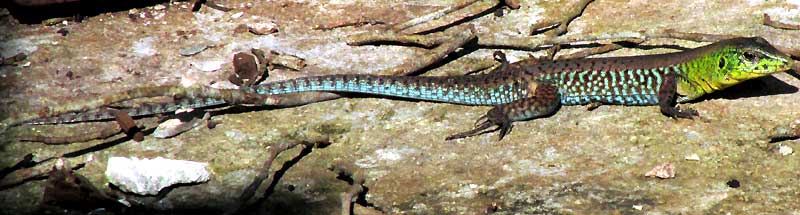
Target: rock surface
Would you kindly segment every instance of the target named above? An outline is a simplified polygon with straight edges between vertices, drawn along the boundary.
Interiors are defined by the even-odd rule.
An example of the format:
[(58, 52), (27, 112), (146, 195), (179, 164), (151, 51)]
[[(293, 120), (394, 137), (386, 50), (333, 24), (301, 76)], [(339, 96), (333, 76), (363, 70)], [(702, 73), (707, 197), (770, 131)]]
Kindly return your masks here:
[(206, 168), (208, 164), (204, 163), (189, 161), (166, 159), (159, 157), (152, 159), (146, 159), (119, 157), (109, 157), (105, 173), (108, 182), (119, 188), (123, 191), (143, 195), (156, 195), (163, 189), (174, 185), (181, 184), (200, 183), (207, 182), (210, 178), (210, 174)]
[[(294, 133), (315, 132), (334, 136), (333, 144), (297, 158), (300, 149), (288, 150), (275, 161), (273, 169), (286, 168), (285, 173), (258, 211), (289, 214), (339, 214), (339, 194), (350, 187), (325, 168), (332, 163), (352, 164), (366, 177), (367, 201), (386, 213), (443, 214), (476, 214), (493, 207), (500, 214), (775, 214), (800, 213), (800, 186), (800, 155), (778, 153), (779, 144), (767, 140), (770, 129), (800, 119), (800, 80), (796, 74), (779, 74), (746, 83), (683, 106), (697, 109), (703, 117), (695, 120), (675, 120), (662, 116), (657, 107), (602, 106), (590, 112), (583, 107), (563, 107), (554, 116), (515, 124), (514, 130), (501, 142), (492, 134), (446, 142), (444, 137), (467, 129), (490, 108), (372, 98), (348, 98), (292, 108), (237, 112), (214, 116), (221, 124), (212, 129), (196, 129), (168, 139), (147, 138), (142, 142), (96, 141), (66, 145), (48, 145), (12, 140), (15, 133), (30, 132), (30, 127), (17, 127), (0, 137), (0, 166), (10, 166), (29, 152), (45, 158), (75, 152), (94, 154), (98, 160), (77, 171), (102, 188), (107, 182), (104, 175), (108, 157), (156, 157), (207, 162), (214, 179), (201, 185), (178, 187), (150, 205), (161, 211), (185, 211), (198, 208), (220, 211), (235, 202), (242, 189), (249, 184), (266, 156), (267, 145), (291, 140)], [(0, 17), (0, 56), (9, 57), (21, 52), (28, 54), (29, 67), (0, 66), (0, 118), (69, 101), (79, 101), (140, 86), (211, 84), (225, 80), (232, 68), (230, 60), (234, 53), (257, 48), (303, 57), (309, 66), (300, 71), (274, 69), (266, 82), (314, 74), (371, 73), (416, 60), (421, 48), (392, 45), (348, 46), (342, 41), (347, 35), (383, 29), (381, 25), (361, 25), (323, 30), (315, 27), (374, 21), (395, 24), (443, 9), (457, 1), (300, 1), (280, 0), (261, 3), (231, 0), (214, 2), (235, 8), (228, 13), (204, 7), (198, 12), (190, 12), (191, 2), (164, 3), (166, 8), (142, 7), (130, 16), (128, 11), (104, 13), (64, 25), (18, 24), (7, 15)], [(695, 1), (596, 0), (569, 26), (567, 34), (601, 35), (667, 29), (689, 32), (761, 36), (777, 45), (800, 49), (800, 31), (781, 30), (761, 25), (764, 12), (783, 22), (800, 23), (800, 4), (796, 1), (735, 0)], [(522, 7), (499, 18), (489, 13), (470, 21), (480, 33), (499, 35), (525, 35), (533, 24), (551, 22), (576, 5), (575, 1), (521, 1)], [(43, 181), (32, 181), (0, 192), (0, 213), (32, 213), (41, 197)], [(490, 60), (493, 49), (474, 50), (429, 71), (424, 75), (457, 75), (469, 70), (471, 63)], [(248, 20), (273, 20), (280, 30), (264, 36), (234, 31)], [(660, 163), (672, 163), (680, 167), (677, 177), (667, 180), (643, 177), (643, 173)], [(602, 56), (640, 55), (675, 51), (661, 48), (645, 49), (626, 48)], [(61, 133), (93, 126), (89, 123), (38, 127), (39, 132)], [(180, 56), (179, 49), (200, 43), (216, 45), (189, 57)], [(703, 43), (663, 39), (649, 43), (696, 47)], [(505, 50), (512, 62), (528, 56), (529, 52)], [(780, 145), (798, 149), (798, 140), (786, 140)], [(66, 36), (56, 33), (61, 27), (70, 30)], [(701, 160), (684, 159), (695, 153)], [(738, 181), (736, 188), (725, 184), (730, 181)], [(244, 11), (238, 19), (230, 16)]]

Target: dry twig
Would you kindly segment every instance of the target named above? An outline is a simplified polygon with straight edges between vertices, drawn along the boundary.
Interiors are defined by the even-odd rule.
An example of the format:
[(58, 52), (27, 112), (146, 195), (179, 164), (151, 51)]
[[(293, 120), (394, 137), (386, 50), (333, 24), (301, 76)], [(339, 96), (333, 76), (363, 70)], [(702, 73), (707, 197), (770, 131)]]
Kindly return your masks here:
[(366, 188), (362, 185), (365, 183), (365, 178), (359, 174), (352, 172), (345, 167), (340, 165), (330, 165), (329, 169), (337, 174), (337, 178), (339, 178), (347, 182), (350, 186), (347, 191), (340, 194), (341, 198), (341, 215), (347, 215), (352, 214), (353, 210), (352, 211), (353, 205), (358, 199), (362, 193), (366, 192)]
[(449, 39), (446, 34), (440, 32), (427, 35), (412, 35), (402, 34), (390, 31), (389, 31), (378, 34), (372, 33), (364, 33), (347, 36), (347, 44), (353, 46), (357, 46), (389, 41), (403, 44), (416, 45), (428, 48), (432, 48), (448, 41)]
[(307, 147), (316, 147), (329, 144), (330, 142), (329, 137), (325, 136), (317, 136), (313, 137), (309, 137), (303, 140), (298, 140), (290, 142), (283, 142), (272, 145), (268, 150), (269, 154), (259, 171), (258, 175), (254, 179), (242, 192), (237, 200), (237, 204), (225, 214), (237, 214), (245, 204), (253, 197), (260, 186), (266, 182), (271, 183), (276, 179), (270, 174), (272, 164), (279, 154), (285, 151), (300, 145)]
[[(583, 58), (594, 55), (606, 53), (623, 48), (623, 46), (616, 43), (611, 43), (609, 44), (605, 44), (599, 47), (591, 48), (584, 49), (580, 51), (565, 55), (562, 55), (555, 58), (556, 60), (571, 59), (576, 59)], [(642, 43), (644, 40), (631, 40), (630, 42), (637, 44)]]
[(483, 46), (498, 47), (505, 47), (526, 50), (534, 50), (561, 44), (561, 45), (585, 43), (595, 42), (606, 43), (629, 41), (646, 40), (656, 38), (670, 38), (687, 40), (701, 42), (714, 42), (725, 39), (737, 37), (733, 35), (722, 35), (678, 32), (673, 30), (667, 29), (667, 30), (647, 32), (625, 33), (602, 35), (570, 35), (553, 37), (537, 35), (538, 36), (510, 36), (498, 37), (494, 34), (482, 34), (478, 36), (479, 39), (478, 44)]
[(550, 36), (558, 35), (562, 35), (567, 32), (567, 29), (570, 23), (578, 17), (583, 14), (583, 12), (590, 3), (595, 0), (582, 0), (576, 4), (579, 6), (574, 10), (570, 11), (567, 13), (562, 14), (561, 20), (553, 23), (543, 23), (539, 24), (534, 27), (532, 32), (539, 32), (544, 29), (548, 29), (555, 28), (549, 31), (544, 34)]
[(57, 157), (53, 157), (38, 161), (35, 161), (35, 156), (28, 154), (20, 163), (24, 162), (25, 164), (23, 168), (17, 168), (0, 178), (0, 190), (4, 190), (24, 183), (33, 180), (39, 180), (46, 179), (48, 174), (58, 162), (64, 163), (65, 162), (77, 164), (71, 167), (74, 171), (84, 166), (88, 162), (90, 162), (94, 159), (90, 156), (86, 158), (82, 156), (78, 157), (71, 157), (69, 158), (61, 156)]
[(56, 145), (90, 141), (100, 139), (105, 139), (123, 132), (119, 125), (115, 123), (115, 124), (108, 126), (94, 127), (94, 126), (90, 129), (85, 129), (81, 130), (78, 134), (66, 136), (55, 136), (51, 133), (45, 134), (38, 133), (17, 135), (20, 141), (39, 142), (50, 145)]
[(406, 21), (406, 22), (394, 25), (392, 28), (394, 32), (400, 32), (411, 27), (440, 18), (448, 14), (466, 7), (471, 5), (475, 3), (480, 0), (469, 0), (457, 5), (447, 7), (432, 13), (416, 18)]
[[(457, 10), (449, 11), (445, 15), (429, 21), (405, 28), (399, 31), (401, 34), (418, 34), (428, 32), (461, 22), (462, 22), (471, 17), (473, 17), (493, 8), (500, 3), (498, 0), (481, 0), (471, 2), (468, 4), (456, 5)], [(438, 12), (433, 14), (438, 16)]]
[(356, 20), (352, 21), (348, 21), (337, 23), (333, 23), (317, 26), (311, 29), (318, 30), (332, 30), (338, 28), (355, 26), (355, 27), (367, 25), (382, 25), (386, 24), (385, 22), (381, 21), (375, 21), (365, 20), (361, 17)]
[(790, 30), (800, 30), (800, 25), (784, 23), (779, 21), (773, 20), (771, 18), (766, 12), (763, 16), (764, 17), (763, 24), (774, 28)]

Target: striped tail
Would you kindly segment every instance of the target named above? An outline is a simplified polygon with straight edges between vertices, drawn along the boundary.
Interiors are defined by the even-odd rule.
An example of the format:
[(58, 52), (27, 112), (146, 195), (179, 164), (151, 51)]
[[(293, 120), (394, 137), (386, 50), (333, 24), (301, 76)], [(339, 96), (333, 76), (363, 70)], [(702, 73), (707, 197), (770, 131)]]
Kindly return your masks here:
[(316, 91), (361, 93), (406, 98), (417, 100), (433, 101), (469, 105), (495, 105), (508, 103), (526, 97), (527, 89), (525, 83), (502, 80), (486, 75), (461, 76), (455, 77), (433, 76), (390, 76), (355, 74), (339, 74), (337, 75), (313, 76), (281, 81), (255, 86), (255, 92), (264, 95), (272, 95)]
[(165, 113), (170, 113), (182, 108), (200, 108), (224, 104), (227, 102), (221, 100), (205, 98), (187, 98), (178, 100), (176, 103), (146, 103), (132, 108), (116, 110), (114, 109), (103, 109), (86, 112), (79, 112), (67, 113), (56, 116), (50, 117), (39, 118), (24, 122), (26, 124), (33, 124), (37, 125), (46, 124), (56, 124), (81, 122), (96, 121), (114, 119), (116, 111), (126, 111), (131, 117), (144, 116)]

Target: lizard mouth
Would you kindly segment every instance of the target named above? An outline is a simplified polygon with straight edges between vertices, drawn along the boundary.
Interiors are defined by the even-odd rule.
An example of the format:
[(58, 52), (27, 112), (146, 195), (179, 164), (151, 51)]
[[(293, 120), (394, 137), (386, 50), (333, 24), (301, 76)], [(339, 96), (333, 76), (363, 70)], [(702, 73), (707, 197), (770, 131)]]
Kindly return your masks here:
[(793, 68), (793, 60), (787, 60), (789, 61), (785, 61), (781, 62), (779, 65), (770, 66), (772, 65), (760, 65), (754, 67), (756, 68), (753, 68), (752, 73), (759, 74), (769, 74), (787, 71)]

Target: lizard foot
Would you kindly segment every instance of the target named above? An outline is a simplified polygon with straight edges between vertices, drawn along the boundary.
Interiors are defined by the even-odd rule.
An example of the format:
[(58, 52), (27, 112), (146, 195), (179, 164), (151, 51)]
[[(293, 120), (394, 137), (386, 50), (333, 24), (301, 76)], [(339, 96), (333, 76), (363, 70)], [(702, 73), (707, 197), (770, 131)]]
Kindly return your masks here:
[(674, 118), (679, 118), (694, 119), (694, 118), (699, 116), (699, 112), (692, 108), (683, 108), (674, 107), (662, 110), (663, 113), (668, 116)]
[[(494, 109), (481, 117), (476, 121), (474, 129), (467, 131), (458, 133), (447, 137), (445, 140), (450, 140), (464, 138), (483, 134), (492, 132), (499, 131), (499, 139), (501, 140), (504, 136), (510, 132), (513, 126), (511, 120), (506, 118), (499, 109)], [(498, 127), (492, 129), (490, 128), (495, 125)]]
[(676, 116), (678, 118), (683, 118), (692, 119), (699, 116), (699, 112), (696, 110), (692, 108), (686, 108), (682, 109), (678, 109)]

